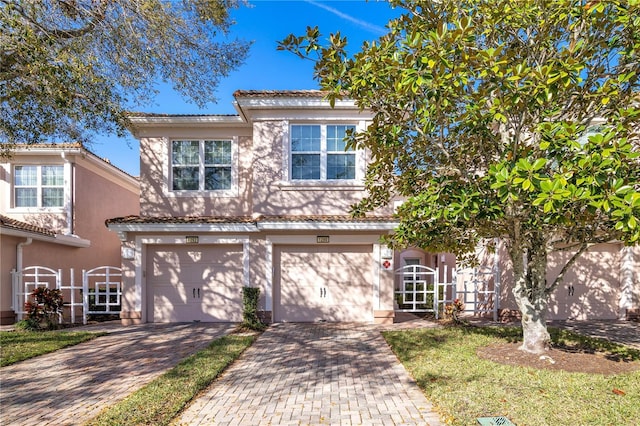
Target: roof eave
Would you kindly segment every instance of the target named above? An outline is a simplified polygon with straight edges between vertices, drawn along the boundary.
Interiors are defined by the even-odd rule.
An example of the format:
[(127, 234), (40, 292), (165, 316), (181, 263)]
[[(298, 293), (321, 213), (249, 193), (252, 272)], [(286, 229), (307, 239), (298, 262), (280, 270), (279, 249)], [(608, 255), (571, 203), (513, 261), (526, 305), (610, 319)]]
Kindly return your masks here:
[(147, 116), (141, 115), (139, 116), (130, 116), (129, 119), (133, 128), (154, 127), (167, 127), (183, 125), (207, 127), (213, 125), (223, 125), (243, 127), (247, 125), (246, 121), (238, 115), (220, 116), (222, 115), (178, 115), (156, 116)]
[(11, 228), (2, 227), (2, 235), (11, 236), (22, 238), (32, 238), (33, 240), (79, 248), (83, 248), (90, 247), (91, 243), (90, 240), (88, 240), (74, 236), (58, 234), (50, 235), (43, 234), (35, 231), (22, 230)]
[(391, 231), (398, 226), (399, 222), (361, 222), (355, 221), (351, 222), (337, 221), (306, 222), (290, 221), (264, 221), (257, 224), (260, 230), (310, 230), (329, 231)]
[(251, 223), (108, 223), (107, 226), (109, 230), (120, 233), (123, 232), (211, 232), (257, 232), (259, 231), (255, 224)]

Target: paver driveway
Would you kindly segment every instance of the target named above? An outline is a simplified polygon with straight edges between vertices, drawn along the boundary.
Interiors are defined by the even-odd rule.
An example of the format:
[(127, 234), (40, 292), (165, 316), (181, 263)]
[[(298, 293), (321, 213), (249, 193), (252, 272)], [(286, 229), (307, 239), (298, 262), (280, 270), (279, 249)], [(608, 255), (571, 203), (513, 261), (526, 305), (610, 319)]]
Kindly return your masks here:
[(209, 389), (186, 410), (180, 420), (180, 425), (321, 425), (325, 424), (348, 425), (440, 425), (438, 416), (431, 411), (431, 406), (393, 354), (375, 326), (350, 324), (275, 324), (270, 327)]
[(103, 408), (123, 398), (144, 385), (174, 365), (182, 358), (207, 345), (210, 341), (231, 331), (235, 325), (231, 324), (147, 324), (139, 326), (113, 327), (109, 335), (46, 355), (5, 367), (0, 368), (0, 425), (74, 425), (81, 424), (94, 416)]

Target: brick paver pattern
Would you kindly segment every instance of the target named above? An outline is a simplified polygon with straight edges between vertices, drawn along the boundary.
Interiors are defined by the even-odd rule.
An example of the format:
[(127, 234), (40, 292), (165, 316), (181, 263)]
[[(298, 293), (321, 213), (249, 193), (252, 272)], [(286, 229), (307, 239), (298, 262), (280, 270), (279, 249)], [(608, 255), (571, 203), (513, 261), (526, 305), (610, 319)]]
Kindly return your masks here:
[(438, 416), (432, 411), (432, 407), (390, 349), (375, 326), (352, 324), (276, 324), (271, 327), (202, 395), (184, 412), (178, 424), (185, 425), (426, 425), (441, 425)]
[(234, 324), (146, 324), (142, 326), (120, 327), (106, 336), (0, 369), (0, 425), (74, 425), (81, 424), (95, 416), (104, 408), (122, 399), (179, 362), (179, 360), (204, 347), (213, 339), (228, 333), (234, 328)]

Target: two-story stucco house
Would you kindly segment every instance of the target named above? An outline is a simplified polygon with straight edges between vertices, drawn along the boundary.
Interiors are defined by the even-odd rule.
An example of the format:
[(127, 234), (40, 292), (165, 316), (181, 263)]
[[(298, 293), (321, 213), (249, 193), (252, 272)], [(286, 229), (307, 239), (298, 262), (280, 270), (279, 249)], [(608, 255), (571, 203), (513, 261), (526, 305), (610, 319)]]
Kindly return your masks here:
[(106, 265), (121, 266), (120, 240), (103, 225), (107, 218), (125, 214), (139, 214), (139, 187), (138, 180), (77, 144), (39, 144), (26, 146), (19, 145), (13, 152), (12, 157), (0, 164), (0, 311), (2, 324), (12, 323), (16, 320), (12, 284), (11, 270), (19, 271), (26, 267), (41, 266), (62, 271), (64, 282), (69, 283), (72, 268), (77, 275), (74, 280), (79, 281), (81, 270)]
[(272, 321), (390, 321), (394, 315), (392, 255), (379, 243), (380, 237), (394, 228), (390, 209), (361, 219), (353, 219), (349, 214), (350, 206), (364, 196), (365, 152), (355, 150), (345, 151), (344, 137), (347, 131), (364, 128), (370, 118), (350, 101), (338, 101), (333, 109), (318, 91), (237, 91), (235, 96), (238, 115), (211, 116), (141, 115), (132, 118), (135, 135), (141, 140), (140, 215), (110, 219), (107, 226), (119, 234), (123, 245), (123, 322), (240, 321), (242, 314), (241, 287), (256, 286), (261, 289), (261, 310), (266, 319)]

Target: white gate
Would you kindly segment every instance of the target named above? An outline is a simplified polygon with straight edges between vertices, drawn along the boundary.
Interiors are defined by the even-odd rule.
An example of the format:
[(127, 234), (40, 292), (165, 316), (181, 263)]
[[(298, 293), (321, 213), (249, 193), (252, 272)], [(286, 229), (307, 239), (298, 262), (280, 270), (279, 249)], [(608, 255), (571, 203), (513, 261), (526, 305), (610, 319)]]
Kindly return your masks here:
[[(63, 310), (69, 308), (70, 323), (75, 323), (76, 317), (76, 309), (82, 309), (83, 324), (87, 323), (88, 315), (111, 314), (119, 314), (122, 290), (121, 278), (122, 278), (121, 268), (110, 266), (101, 266), (87, 271), (83, 270), (82, 283), (77, 285), (74, 278), (74, 270), (70, 268), (69, 281), (63, 285), (62, 271), (40, 266), (25, 267), (20, 271), (12, 270), (12, 286), (13, 304), (12, 308), (17, 315), (17, 320), (23, 320), (26, 313), (25, 303), (36, 288), (41, 287), (52, 289), (58, 289), (62, 291), (64, 305)], [(59, 312), (59, 319), (62, 323), (63, 312)]]
[[(446, 282), (446, 277), (448, 276), (447, 265), (444, 265), (442, 277), (445, 281), (441, 283), (441, 278), (438, 270), (421, 265), (407, 265), (395, 271), (396, 279), (395, 300), (397, 304), (396, 310), (404, 312), (430, 312), (434, 313), (436, 318), (439, 318), (440, 306), (443, 304), (452, 302), (453, 298), (451, 297), (453, 282)], [(455, 273), (452, 270), (454, 278)]]
[(122, 287), (121, 289), (122, 273), (121, 268), (109, 266), (102, 266), (87, 271), (83, 270), (83, 309), (85, 316), (85, 323), (88, 314), (120, 314), (121, 304)]
[(19, 271), (11, 270), (12, 277), (13, 297), (13, 310), (17, 315), (17, 320), (22, 320), (27, 312), (25, 309), (25, 304), (28, 300), (30, 295), (36, 288), (43, 287), (51, 289), (59, 289), (61, 284), (61, 277), (62, 271), (40, 266), (27, 267)]

